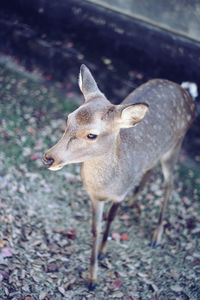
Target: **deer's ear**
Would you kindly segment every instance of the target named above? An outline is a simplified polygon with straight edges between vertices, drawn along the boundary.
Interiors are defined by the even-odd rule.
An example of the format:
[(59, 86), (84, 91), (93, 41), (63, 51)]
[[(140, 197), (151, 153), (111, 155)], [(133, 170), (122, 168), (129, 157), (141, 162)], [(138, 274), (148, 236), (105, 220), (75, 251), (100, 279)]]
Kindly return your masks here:
[(78, 83), (79, 83), (80, 90), (81, 90), (84, 96), (86, 102), (97, 96), (98, 96), (98, 94), (102, 95), (96, 83), (96, 82), (88, 68), (85, 65), (81, 65), (80, 70)]
[(149, 108), (147, 104), (133, 104), (131, 105), (121, 106), (120, 112), (118, 115), (118, 123), (120, 128), (128, 128), (132, 127), (138, 123), (144, 118), (146, 113), (148, 109)]

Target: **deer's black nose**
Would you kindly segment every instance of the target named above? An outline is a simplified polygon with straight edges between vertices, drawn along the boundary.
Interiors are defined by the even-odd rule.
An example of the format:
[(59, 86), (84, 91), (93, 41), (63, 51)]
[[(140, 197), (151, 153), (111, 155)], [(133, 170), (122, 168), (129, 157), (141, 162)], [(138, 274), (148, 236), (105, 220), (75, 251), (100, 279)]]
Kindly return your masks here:
[(44, 155), (42, 159), (43, 165), (47, 168), (48, 168), (53, 164), (54, 160), (53, 158), (47, 156), (49, 155), (45, 154)]

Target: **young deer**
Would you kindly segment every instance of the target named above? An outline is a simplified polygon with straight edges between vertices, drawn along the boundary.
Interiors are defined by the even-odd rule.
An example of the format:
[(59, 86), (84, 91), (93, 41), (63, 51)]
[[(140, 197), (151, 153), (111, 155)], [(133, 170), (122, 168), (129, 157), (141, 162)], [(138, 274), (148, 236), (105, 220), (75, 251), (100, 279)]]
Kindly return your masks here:
[[(112, 105), (101, 92), (88, 68), (83, 64), (80, 70), (79, 85), (86, 101), (81, 106), (68, 116), (67, 127), (63, 136), (44, 156), (43, 161), (44, 165), (51, 170), (55, 171), (70, 163), (83, 163), (81, 169), (81, 177), (92, 202), (92, 250), (89, 273), (89, 288), (94, 289), (97, 278), (98, 257), (100, 260), (105, 253), (107, 239), (111, 223), (115, 217), (117, 209), (128, 193), (141, 178), (141, 183), (139, 190), (146, 180), (150, 170), (160, 161), (164, 177), (164, 199), (157, 227), (153, 235), (152, 247), (160, 243), (163, 230), (163, 220), (168, 200), (172, 191), (173, 179), (173, 171), (184, 136), (195, 116), (195, 105), (190, 95), (178, 85), (170, 81), (159, 79), (152, 80), (141, 86), (133, 92), (119, 105)], [(104, 203), (111, 200), (112, 204), (108, 213), (106, 228), (101, 243), (99, 243)]]

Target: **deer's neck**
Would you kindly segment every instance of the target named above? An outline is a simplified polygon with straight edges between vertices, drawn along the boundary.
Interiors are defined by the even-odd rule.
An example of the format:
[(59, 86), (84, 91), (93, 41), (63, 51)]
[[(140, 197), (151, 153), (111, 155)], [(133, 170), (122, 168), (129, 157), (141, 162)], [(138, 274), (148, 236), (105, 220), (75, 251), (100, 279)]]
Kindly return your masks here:
[(108, 151), (99, 156), (92, 160), (83, 163), (81, 170), (81, 177), (85, 186), (87, 191), (92, 199), (94, 197), (101, 200), (106, 201), (110, 199), (114, 199), (120, 201), (124, 199), (125, 195), (133, 185), (134, 179), (137, 177), (130, 165), (131, 162), (127, 161), (126, 157), (128, 154), (123, 155), (123, 150), (129, 149), (130, 152), (130, 147), (122, 145), (127, 142), (122, 139), (119, 134), (118, 134), (111, 145)]

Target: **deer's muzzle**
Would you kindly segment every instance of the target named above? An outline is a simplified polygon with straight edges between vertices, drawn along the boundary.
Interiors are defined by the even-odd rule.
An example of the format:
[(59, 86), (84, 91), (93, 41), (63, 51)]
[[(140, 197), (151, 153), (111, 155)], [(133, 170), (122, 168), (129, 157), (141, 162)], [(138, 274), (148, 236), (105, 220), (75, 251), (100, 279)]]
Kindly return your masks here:
[(43, 165), (47, 168), (50, 168), (52, 165), (54, 161), (54, 159), (50, 157), (47, 156), (47, 154), (44, 154), (43, 159), (42, 157), (42, 161)]

